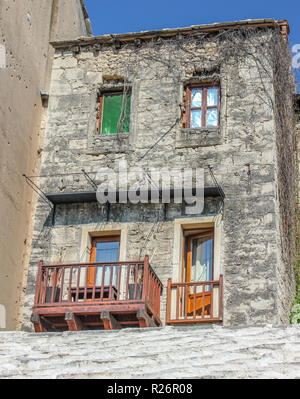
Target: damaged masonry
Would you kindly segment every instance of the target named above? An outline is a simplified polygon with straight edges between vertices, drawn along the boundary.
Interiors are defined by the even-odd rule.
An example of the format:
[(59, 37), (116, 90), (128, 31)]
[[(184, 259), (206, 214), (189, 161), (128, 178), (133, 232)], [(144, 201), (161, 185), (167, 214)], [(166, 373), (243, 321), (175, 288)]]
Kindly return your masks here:
[[(48, 108), (48, 117), (41, 173), (38, 177), (29, 177), (42, 193), (37, 205), (24, 311), (23, 329), (36, 332), (93, 329), (115, 329), (127, 327), (154, 327), (169, 324), (173, 325), (214, 323), (226, 326), (239, 326), (267, 323), (288, 325), (291, 305), (295, 292), (294, 262), (296, 250), (296, 213), (295, 192), (293, 88), (287, 39), (289, 28), (287, 22), (270, 19), (197, 26), (186, 28), (95, 37), (53, 43), (55, 53)], [(129, 170), (143, 170), (139, 175), (139, 187), (149, 187), (153, 182), (150, 169), (186, 170), (203, 169), (203, 207), (196, 213), (188, 213), (185, 200), (178, 204), (170, 194), (170, 200), (163, 202), (97, 201), (96, 190), (102, 182), (98, 173), (107, 168), (117, 174), (119, 161), (126, 161)], [(178, 188), (171, 178), (170, 193)], [(192, 179), (190, 189), (196, 189), (196, 184)]]

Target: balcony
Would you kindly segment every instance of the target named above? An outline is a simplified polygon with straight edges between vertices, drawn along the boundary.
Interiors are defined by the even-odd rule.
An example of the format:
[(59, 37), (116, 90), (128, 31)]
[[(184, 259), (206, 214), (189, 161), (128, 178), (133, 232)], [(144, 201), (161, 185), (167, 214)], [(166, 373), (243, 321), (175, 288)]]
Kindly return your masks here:
[(219, 280), (200, 282), (192, 282), (172, 283), (171, 279), (168, 280), (167, 293), (167, 311), (166, 324), (189, 324), (213, 322), (221, 322), (223, 315), (223, 277), (221, 274)]
[(148, 327), (161, 326), (160, 315), (160, 298), (163, 286), (161, 282), (149, 264), (148, 255), (143, 261), (99, 263), (88, 263), (45, 265), (40, 261), (39, 265), (34, 306), (31, 318), (36, 332), (53, 331), (75, 331), (87, 329), (117, 329), (127, 327)]

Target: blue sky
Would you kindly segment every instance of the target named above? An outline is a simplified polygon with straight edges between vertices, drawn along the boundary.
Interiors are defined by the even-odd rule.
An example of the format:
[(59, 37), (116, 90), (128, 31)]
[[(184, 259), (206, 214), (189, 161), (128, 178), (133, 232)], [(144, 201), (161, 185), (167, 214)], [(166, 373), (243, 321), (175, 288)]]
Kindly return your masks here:
[[(102, 0), (85, 0), (88, 12), (91, 20), (93, 32), (95, 36), (112, 33), (117, 33), (136, 32), (144, 30), (183, 27), (187, 26), (218, 22), (224, 22), (247, 19), (273, 18), (276, 19), (287, 19), (290, 25), (291, 31), (289, 39), (291, 47), (295, 44), (300, 44), (300, 0), (252, 0), (248, 1), (240, 0), (214, 0), (212, 1), (196, 0), (116, 0), (112, 1)], [(300, 80), (300, 70), (296, 79)]]

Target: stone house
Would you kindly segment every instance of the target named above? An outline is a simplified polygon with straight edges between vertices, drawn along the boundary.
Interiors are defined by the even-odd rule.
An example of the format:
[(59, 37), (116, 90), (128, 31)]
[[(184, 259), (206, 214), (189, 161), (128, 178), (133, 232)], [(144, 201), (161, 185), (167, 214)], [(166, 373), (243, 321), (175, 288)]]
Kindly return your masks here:
[[(23, 330), (53, 331), (193, 324), (219, 323), (227, 327), (268, 323), (288, 325), (291, 304), (295, 294), (294, 264), (296, 243), (296, 197), (295, 192), (293, 86), (287, 42), (289, 30), (288, 22), (265, 19), (113, 35), (52, 42), (55, 51), (50, 90), (47, 124), (40, 176), (27, 177), (37, 186), (40, 196), (36, 209), (23, 321)], [(190, 193), (179, 201), (183, 186), (178, 183), (187, 169), (190, 174)], [(163, 189), (156, 177), (169, 171), (173, 176), (168, 190)], [(201, 199), (196, 208), (191, 201)]]

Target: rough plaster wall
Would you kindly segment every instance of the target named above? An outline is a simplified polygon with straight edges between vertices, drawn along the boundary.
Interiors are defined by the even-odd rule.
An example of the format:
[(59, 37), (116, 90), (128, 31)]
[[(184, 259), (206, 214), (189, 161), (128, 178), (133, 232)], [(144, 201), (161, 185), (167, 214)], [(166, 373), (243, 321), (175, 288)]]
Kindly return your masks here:
[[(47, 89), (48, 76), (51, 71), (52, 58), (53, 52), (49, 51), (49, 42), (52, 28), (50, 27), (52, 2), (47, 0), (2, 0), (0, 6), (0, 44), (6, 45), (7, 69), (0, 69), (0, 182), (1, 186), (0, 197), (0, 217), (1, 221), (0, 234), (0, 304), (4, 305), (6, 310), (6, 328), (12, 330), (17, 328), (18, 317), (18, 306), (24, 295), (22, 284), (22, 276), (28, 262), (28, 253), (30, 249), (32, 226), (32, 218), (31, 213), (34, 209), (35, 199), (33, 192), (25, 183), (22, 174), (33, 175), (38, 174), (43, 132), (44, 128), (41, 124), (46, 116), (46, 112), (42, 107), (40, 93), (40, 89)], [(64, 38), (58, 36), (65, 34), (73, 38), (85, 34), (79, 17), (70, 21), (70, 15), (79, 15), (78, 4), (73, 2), (68, 8), (65, 0), (60, 16), (60, 23), (64, 23), (55, 38)]]
[[(166, 166), (170, 168), (179, 166), (200, 167), (212, 166), (216, 177), (226, 193), (224, 216), (224, 230), (222, 259), (224, 274), (224, 325), (240, 325), (260, 323), (280, 323), (276, 307), (277, 297), (276, 271), (278, 266), (278, 249), (276, 223), (277, 211), (275, 204), (275, 133), (274, 114), (272, 108), (259, 98), (256, 93), (274, 93), (269, 71), (264, 74), (250, 57), (240, 62), (233, 60), (223, 60), (219, 74), (222, 97), (221, 108), (221, 127), (199, 134), (191, 129), (183, 130), (178, 124), (150, 155), (139, 164), (144, 168)], [(195, 61), (190, 52), (185, 52), (185, 65), (175, 65), (176, 77), (167, 62), (162, 63), (159, 59), (172, 60), (172, 50), (162, 45), (153, 49), (149, 63), (149, 50), (142, 46), (138, 51), (130, 45), (119, 50), (104, 46), (100, 52), (88, 50), (74, 56), (70, 51), (56, 52), (52, 77), (48, 120), (43, 161), (42, 174), (49, 176), (41, 178), (41, 188), (47, 192), (89, 190), (89, 186), (80, 172), (83, 167), (93, 178), (102, 166), (113, 166), (114, 159), (126, 159), (131, 165), (166, 131), (171, 127), (180, 115), (179, 107), (174, 103), (182, 101), (182, 85), (185, 80), (191, 78), (195, 68), (213, 70), (216, 66), (216, 45), (210, 43), (196, 49), (197, 55), (205, 55), (207, 61), (200, 63)], [(95, 124), (97, 91), (103, 82), (103, 75), (127, 76), (132, 83), (132, 115), (129, 135), (97, 137)], [(24, 329), (30, 328), (29, 316), (32, 308), (37, 265), (38, 260), (51, 261), (46, 247), (51, 246), (51, 230), (44, 225), (51, 217), (48, 206), (38, 203), (36, 223), (26, 298)], [(71, 234), (60, 241), (57, 245), (79, 246), (78, 240)], [(158, 276), (164, 275), (163, 264), (168, 263), (169, 271), (173, 266), (162, 257), (156, 259)], [(166, 238), (161, 247), (168, 251), (172, 250), (171, 241)], [(205, 178), (207, 185), (213, 185), (206, 168)], [(58, 176), (66, 171), (77, 175)], [(95, 216), (94, 223), (101, 222), (101, 218)], [(168, 102), (163, 98), (173, 98), (175, 102)], [(130, 71), (126, 67), (129, 59), (131, 63)], [(72, 256), (78, 257), (78, 250)], [(163, 95), (154, 95), (158, 91)], [(70, 214), (74, 211), (70, 205)]]
[(96, 379), (149, 378), (157, 379), (166, 378), (174, 379), (191, 378), (217, 378), (294, 379), (300, 377), (300, 326), (295, 325), (286, 327), (266, 326), (242, 328), (211, 327), (170, 327), (146, 329), (126, 329), (119, 331), (101, 331), (29, 334), (24, 332), (0, 334), (0, 379), (10, 378), (14, 379), (49, 378), (53, 379), (78, 378)]
[(0, 271), (0, 303), (6, 306), (6, 329), (16, 329), (17, 304), (20, 299), (22, 275), (22, 260), (28, 238), (27, 228), (30, 223), (30, 213), (33, 202), (32, 191), (25, 183), (21, 173), (33, 174), (36, 170), (40, 137), (40, 122), (42, 111), (40, 88), (43, 87), (48, 50), (48, 39), (51, 8), (46, 2), (24, 0), (26, 1), (2, 1), (0, 5), (0, 42), (6, 46), (7, 60), (7, 69), (0, 69), (0, 135), (0, 168), (1, 172), (0, 211), (1, 226), (0, 231), (0, 252), (1, 256)]
[(56, 39), (63, 40), (73, 39), (82, 36), (88, 36), (88, 34), (85, 23), (80, 2), (80, 0), (59, 0), (59, 7), (58, 26), (57, 35)]

